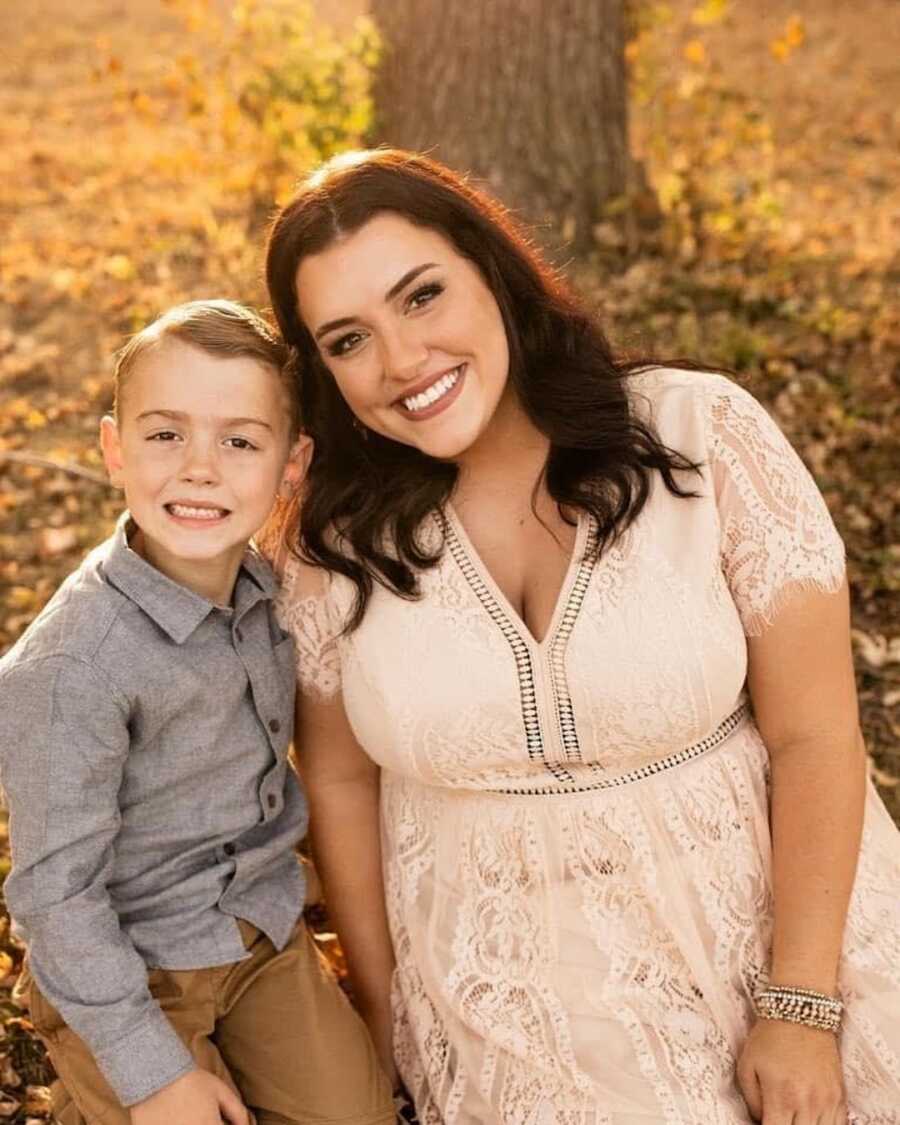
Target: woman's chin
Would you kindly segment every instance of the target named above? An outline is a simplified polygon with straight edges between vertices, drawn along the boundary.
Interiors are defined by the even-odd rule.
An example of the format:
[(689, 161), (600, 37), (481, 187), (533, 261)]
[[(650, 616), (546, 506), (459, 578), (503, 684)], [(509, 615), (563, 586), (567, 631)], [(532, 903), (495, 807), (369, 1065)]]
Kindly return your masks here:
[(478, 438), (478, 426), (468, 425), (433, 425), (435, 419), (393, 428), (391, 433), (381, 428), (382, 436), (417, 449), (426, 456), (442, 461), (457, 461), (466, 454)]
[(435, 435), (426, 440), (421, 440), (413, 443), (423, 454), (436, 460), (448, 462), (458, 462), (463, 459), (474, 443), (475, 437), (472, 435), (448, 434), (442, 435)]

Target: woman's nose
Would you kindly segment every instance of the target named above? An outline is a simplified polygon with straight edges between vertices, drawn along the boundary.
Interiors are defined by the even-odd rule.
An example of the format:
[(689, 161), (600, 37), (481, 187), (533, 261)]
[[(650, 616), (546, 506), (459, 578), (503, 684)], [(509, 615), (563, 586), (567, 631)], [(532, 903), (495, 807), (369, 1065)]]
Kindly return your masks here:
[(421, 376), (423, 366), (428, 356), (428, 349), (413, 328), (403, 325), (382, 334), (381, 349), (382, 361), (384, 374), (389, 378), (401, 381), (407, 381)]

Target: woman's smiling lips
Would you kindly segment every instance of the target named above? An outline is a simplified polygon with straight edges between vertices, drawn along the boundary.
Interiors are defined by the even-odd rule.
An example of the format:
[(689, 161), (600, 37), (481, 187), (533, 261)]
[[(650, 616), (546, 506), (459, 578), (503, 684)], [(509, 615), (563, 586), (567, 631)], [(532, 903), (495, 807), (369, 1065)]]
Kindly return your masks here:
[(430, 377), (419, 382), (404, 395), (396, 399), (394, 405), (406, 418), (417, 421), (429, 419), (446, 409), (459, 396), (464, 382), (467, 364), (463, 363), (439, 375)]

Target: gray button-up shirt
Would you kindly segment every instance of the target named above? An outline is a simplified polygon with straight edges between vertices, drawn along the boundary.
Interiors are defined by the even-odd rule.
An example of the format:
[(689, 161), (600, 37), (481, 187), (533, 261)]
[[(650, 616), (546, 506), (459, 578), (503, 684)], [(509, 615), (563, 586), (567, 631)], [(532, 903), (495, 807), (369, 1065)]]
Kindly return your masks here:
[(191, 1057), (147, 989), (147, 968), (192, 969), (237, 962), (246, 956), (236, 919), (244, 918), (266, 933), (280, 950), (288, 941), (303, 905), (303, 876), (292, 848), (306, 830), (306, 804), (287, 760), (294, 700), (294, 644), (276, 623), (273, 610), (274, 579), (267, 563), (248, 550), (238, 576), (231, 608), (222, 609), (164, 576), (129, 548), (125, 516), (111, 539), (97, 548), (67, 580), (0, 664), (0, 773), (9, 804), (13, 869), (5, 885), (9, 911), (28, 946), (31, 971), (40, 990), (91, 1049), (101, 1070), (125, 1106), (143, 1099), (192, 1069)]

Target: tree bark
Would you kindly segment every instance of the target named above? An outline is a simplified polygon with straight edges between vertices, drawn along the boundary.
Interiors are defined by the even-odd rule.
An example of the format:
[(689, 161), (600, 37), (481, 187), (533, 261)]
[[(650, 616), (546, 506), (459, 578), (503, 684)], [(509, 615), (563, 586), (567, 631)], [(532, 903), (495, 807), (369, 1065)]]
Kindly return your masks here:
[(383, 37), (383, 54), (375, 86), (377, 142), (429, 153), (459, 171), (475, 173), (500, 198), (530, 222), (551, 225), (576, 250), (590, 246), (593, 225), (603, 218), (605, 204), (626, 192), (629, 181), (623, 0), (475, 0), (469, 3), (452, 0), (371, 0), (371, 10)]

